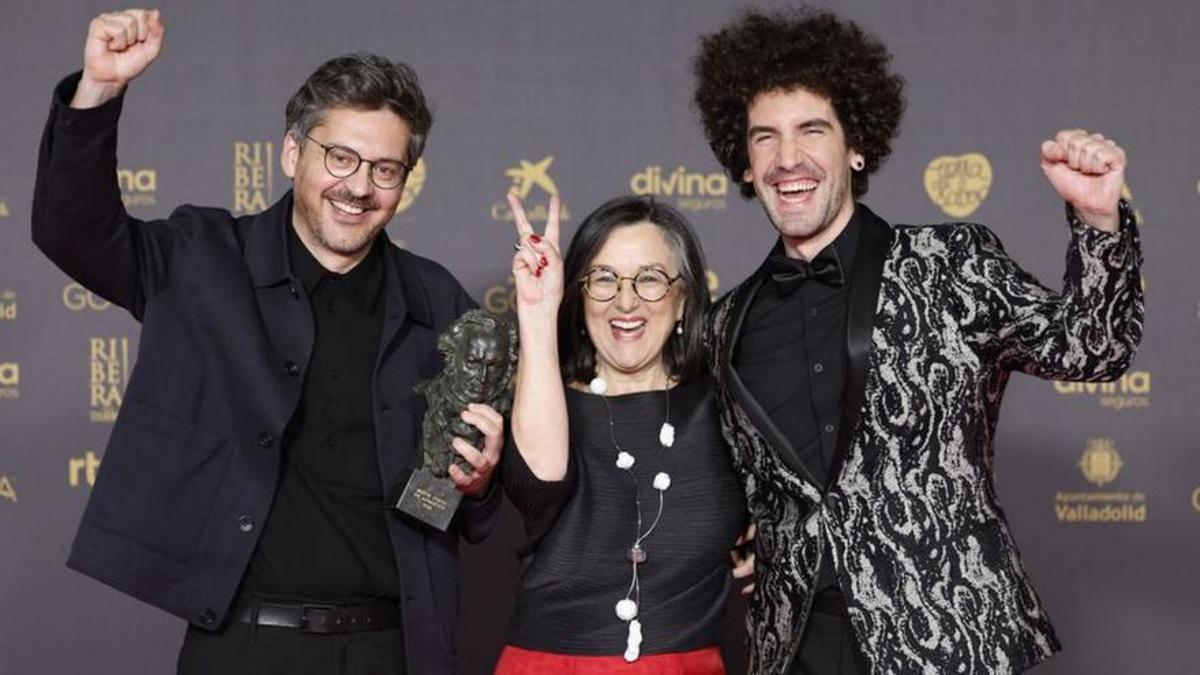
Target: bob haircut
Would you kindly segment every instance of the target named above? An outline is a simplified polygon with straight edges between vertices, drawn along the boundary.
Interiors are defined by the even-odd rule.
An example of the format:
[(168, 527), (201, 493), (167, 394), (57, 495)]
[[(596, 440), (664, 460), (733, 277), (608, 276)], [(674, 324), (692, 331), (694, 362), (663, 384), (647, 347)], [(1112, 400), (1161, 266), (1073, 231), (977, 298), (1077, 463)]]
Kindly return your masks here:
[(587, 216), (571, 240), (564, 262), (564, 293), (558, 316), (558, 344), (562, 374), (566, 382), (588, 382), (596, 376), (596, 350), (587, 334), (583, 306), (586, 301), (582, 279), (612, 232), (621, 227), (650, 222), (661, 231), (674, 255), (681, 279), (675, 285), (683, 294), (684, 306), (681, 335), (672, 331), (662, 350), (667, 374), (682, 383), (700, 374), (704, 366), (703, 337), (703, 317), (710, 300), (704, 255), (695, 232), (684, 216), (675, 208), (644, 196), (621, 196), (604, 203)]

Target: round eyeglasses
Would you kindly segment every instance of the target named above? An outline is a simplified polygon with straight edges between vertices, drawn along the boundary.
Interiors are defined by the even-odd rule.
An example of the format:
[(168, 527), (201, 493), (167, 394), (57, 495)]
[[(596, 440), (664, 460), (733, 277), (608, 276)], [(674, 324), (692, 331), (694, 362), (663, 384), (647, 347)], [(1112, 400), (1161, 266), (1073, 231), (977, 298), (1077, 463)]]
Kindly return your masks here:
[(410, 170), (409, 166), (398, 160), (385, 159), (379, 160), (365, 160), (355, 150), (341, 146), (324, 144), (308, 135), (305, 137), (325, 150), (324, 163), (329, 174), (337, 178), (346, 178), (355, 174), (364, 162), (370, 166), (369, 176), (371, 181), (378, 188), (388, 190), (400, 187), (404, 182)]
[(622, 281), (631, 281), (634, 292), (642, 301), (655, 302), (662, 300), (668, 293), (674, 283), (680, 279), (681, 275), (671, 277), (665, 272), (656, 268), (647, 268), (640, 270), (633, 276), (621, 276), (609, 268), (597, 267), (591, 269), (580, 281), (587, 296), (596, 302), (609, 302), (620, 294)]

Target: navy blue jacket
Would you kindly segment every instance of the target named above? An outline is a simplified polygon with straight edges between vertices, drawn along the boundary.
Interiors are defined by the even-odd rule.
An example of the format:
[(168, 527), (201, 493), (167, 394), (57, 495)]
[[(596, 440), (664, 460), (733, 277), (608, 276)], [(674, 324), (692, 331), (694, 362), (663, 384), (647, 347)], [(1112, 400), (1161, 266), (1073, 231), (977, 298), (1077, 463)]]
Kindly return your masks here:
[[(237, 217), (222, 209), (180, 206), (165, 220), (143, 222), (126, 214), (116, 180), (117, 124), (122, 104), (120, 97), (92, 110), (75, 110), (68, 107), (78, 75), (59, 84), (41, 144), (32, 216), (33, 240), (63, 271), (99, 295), (128, 310), (142, 325), (138, 358), (67, 564), (79, 571), (202, 627), (215, 629), (223, 623), (252, 554), (276, 490), (282, 460), (280, 439), (298, 404), (314, 338), (313, 319), (302, 286), (289, 266), (285, 228), (290, 226), (291, 193), (260, 215)], [(456, 280), (440, 265), (391, 245), (385, 257), (385, 315), (374, 379), (375, 430), (380, 474), (385, 483), (420, 462), (420, 424), (426, 407), (413, 385), (436, 374), (441, 364), (435, 341), (445, 325), (474, 304)], [(482, 500), (466, 499), (448, 534), (413, 525), (396, 514), (389, 516), (389, 534), (398, 565), (410, 673), (451, 673), (455, 658), (458, 536), (476, 542), (488, 534), (497, 515), (498, 489)]]

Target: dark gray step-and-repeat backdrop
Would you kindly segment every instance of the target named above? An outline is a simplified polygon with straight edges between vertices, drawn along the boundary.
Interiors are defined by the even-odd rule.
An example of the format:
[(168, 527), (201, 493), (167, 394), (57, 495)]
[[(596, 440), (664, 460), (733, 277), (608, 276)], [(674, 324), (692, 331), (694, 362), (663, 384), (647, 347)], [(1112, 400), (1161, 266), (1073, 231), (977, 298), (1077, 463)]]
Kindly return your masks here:
[[(1147, 308), (1145, 342), (1130, 372), (1112, 384), (1066, 384), (1014, 377), (998, 432), (996, 475), (1016, 536), (1066, 648), (1041, 669), (1047, 673), (1200, 673), (1200, 482), (1199, 423), (1200, 247), (1200, 113), (1200, 6), (1193, 0), (1148, 3), (1026, 0), (998, 3), (855, 0), (835, 7), (886, 39), (907, 82), (908, 110), (893, 157), (873, 182), (866, 203), (894, 223), (975, 219), (992, 225), (1016, 259), (1043, 280), (1057, 286), (1067, 237), (1061, 209), (1038, 169), (1038, 143), (1057, 129), (1078, 125), (1116, 137), (1129, 151), (1128, 189), (1143, 219)], [(168, 32), (164, 54), (128, 94), (120, 144), (119, 183), (132, 213), (149, 218), (185, 202), (256, 212), (289, 188), (278, 167), (284, 103), (315, 65), (338, 53), (369, 49), (414, 64), (436, 106), (434, 132), (389, 233), (399, 244), (446, 264), (484, 306), (502, 312), (512, 304), (508, 269), (513, 230), (503, 194), (515, 188), (534, 206), (556, 191), (567, 201), (567, 235), (591, 207), (620, 192), (651, 193), (678, 205), (692, 218), (708, 250), (714, 292), (727, 290), (757, 266), (774, 233), (757, 205), (740, 198), (709, 153), (690, 102), (695, 38), (727, 21), (740, 7), (732, 2), (344, 2), (224, 1), (164, 4)], [(87, 22), (108, 7), (97, 2), (15, 0), (0, 13), (0, 415), (0, 673), (170, 673), (184, 624), (64, 568), (65, 556), (97, 470), (137, 351), (138, 325), (58, 272), (30, 243), (28, 230), (37, 144), (54, 83), (79, 66)], [(500, 645), (509, 610), (520, 524), (510, 510), (489, 542), (464, 549), (464, 614), (459, 637), (464, 673), (487, 673)], [(741, 671), (740, 604), (732, 602), (728, 648), (734, 672)]]

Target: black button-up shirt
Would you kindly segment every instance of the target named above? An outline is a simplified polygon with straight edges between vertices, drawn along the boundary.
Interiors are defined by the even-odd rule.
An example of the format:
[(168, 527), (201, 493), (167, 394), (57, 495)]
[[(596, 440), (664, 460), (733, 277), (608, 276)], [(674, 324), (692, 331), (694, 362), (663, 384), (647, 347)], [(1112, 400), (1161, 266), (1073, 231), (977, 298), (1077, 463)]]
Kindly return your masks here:
[[(787, 440), (820, 486), (824, 487), (835, 477), (830, 474), (837, 467), (836, 444), (848, 363), (846, 332), (850, 278), (861, 227), (860, 212), (857, 208), (848, 225), (831, 245), (836, 249), (847, 283), (837, 288), (815, 280), (805, 280), (790, 294), (781, 293), (780, 286), (767, 277), (751, 301), (733, 356), (733, 365), (745, 385)], [(827, 561), (821, 568), (818, 591), (836, 590), (836, 581)], [(783, 254), (781, 241), (771, 254)]]
[[(375, 440), (372, 400), (372, 382), (383, 320), (382, 300), (385, 242), (378, 239), (368, 255), (350, 271), (341, 275), (325, 270), (288, 227), (289, 261), (307, 296), (312, 312), (315, 338), (299, 405), (284, 437), (284, 464), (279, 488), (244, 583), (245, 592), (296, 599), (335, 600), (369, 597), (400, 599), (398, 575), (386, 525), (386, 514)], [(301, 366), (290, 361), (280, 365), (287, 375), (301, 377)]]

